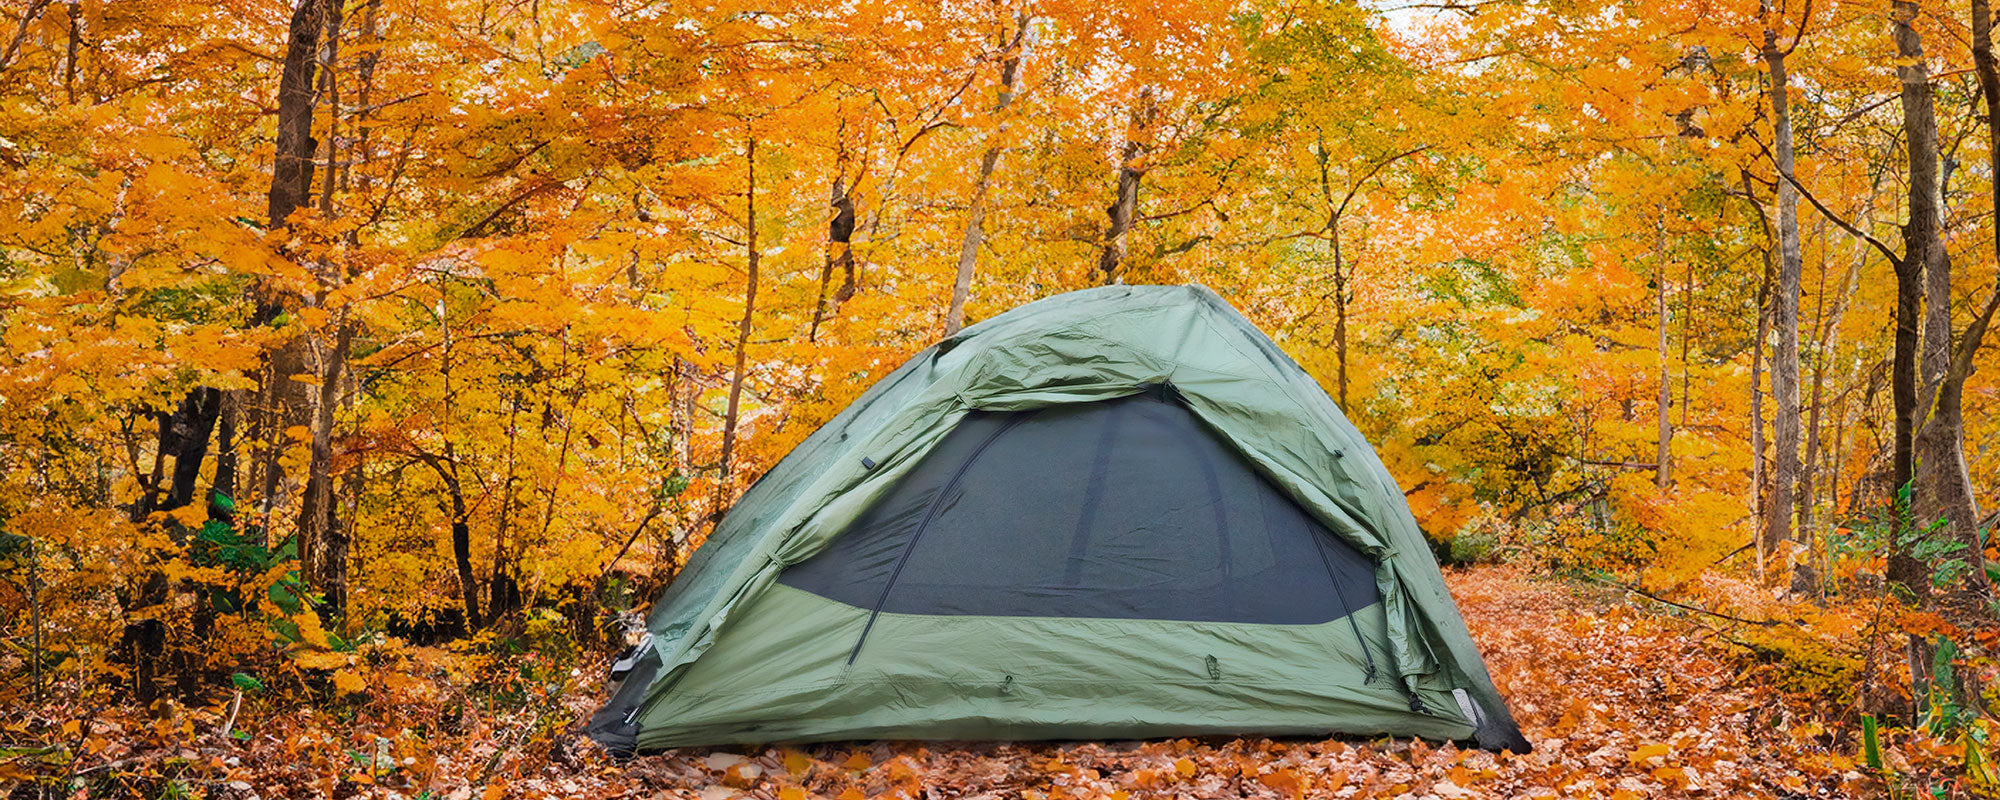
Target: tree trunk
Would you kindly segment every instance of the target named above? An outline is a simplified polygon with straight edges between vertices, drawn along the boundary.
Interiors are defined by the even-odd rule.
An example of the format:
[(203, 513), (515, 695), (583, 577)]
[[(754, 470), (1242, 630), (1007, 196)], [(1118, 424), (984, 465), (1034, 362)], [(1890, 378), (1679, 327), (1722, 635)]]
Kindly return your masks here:
[[(329, 617), (343, 617), (346, 607), (348, 540), (339, 523), (332, 468), (332, 432), (341, 398), (340, 387), (356, 324), (343, 309), (332, 343), (320, 343), (317, 332), (304, 332), (299, 337), (322, 349), (317, 387), (309, 389), (311, 445), (297, 523), (301, 570), (308, 584), (321, 591)], [(330, 123), (338, 122), (337, 63), (342, 14), (340, 0), (327, 0), (323, 16), (325, 38), (321, 49), (320, 92), (328, 98)], [(337, 178), (336, 137), (330, 134), (326, 143), (319, 207), (322, 219), (333, 219)], [(317, 264), (319, 291), (314, 304), (323, 308), (326, 295), (345, 281), (339, 267), (322, 257)]]
[[(382, 44), (377, 21), (381, 0), (369, 0), (364, 7), (359, 36), (365, 47), (356, 64), (357, 104), (357, 131), (353, 148), (353, 161), (363, 169), (356, 182), (365, 198), (372, 187), (372, 178), (367, 170), (372, 162), (373, 115), (372, 102), (374, 94), (374, 72), (379, 61)], [(344, 177), (354, 172), (351, 167), (343, 172)], [(343, 192), (348, 190), (348, 182), (343, 180)]]
[(757, 139), (749, 139), (746, 149), (748, 176), (746, 227), (747, 273), (743, 316), (739, 322), (734, 355), (734, 364), (724, 420), (724, 429), (717, 474), (716, 508), (720, 508), (725, 497), (737, 433), (741, 397), (747, 360), (747, 346), (751, 335), (756, 305), (761, 255), (758, 244), (756, 193), (756, 159)]
[[(826, 318), (838, 310), (839, 306), (852, 297), (855, 291), (854, 257), (851, 248), (853, 235), (856, 228), (856, 212), (851, 188), (844, 185), (844, 176), (837, 176), (831, 189), (830, 206), (834, 214), (829, 222), (825, 258), (820, 279), (819, 297), (808, 337), (809, 341), (816, 341), (818, 331)], [(843, 276), (843, 284), (834, 294), (829, 308), (827, 293), (832, 277), (837, 269)]]
[[(973, 197), (968, 207), (966, 226), (962, 239), (955, 280), (945, 322), (945, 336), (952, 336), (963, 328), (965, 307), (976, 268), (978, 251), (983, 237), (983, 220), (992, 177), (1001, 156), (1005, 125), (996, 119), (995, 126), (989, 135), (989, 144), (981, 159)], [(1002, 66), (1001, 85), (993, 111), (996, 118), (1005, 111), (1015, 96), (1030, 18), (1024, 9), (1017, 13), (1015, 33)]]
[(1918, 9), (1912, 0), (1893, 0), (1892, 11), (1893, 33), (1901, 63), (1897, 68), (1908, 153), (1908, 219), (1904, 228), (1905, 254), (1894, 264), (1897, 277), (1897, 303), (1892, 376), (1895, 421), (1891, 481), (1892, 502), (1896, 513), (1896, 539), (1888, 558), (1888, 580), (1908, 595), (1919, 598), (1928, 595), (1928, 566), (1913, 556), (1909, 544), (1911, 519), (1908, 490), (1914, 480), (1914, 442), (1918, 403), (1919, 328), (1924, 292), (1923, 271), (1938, 246), (1940, 192), (1937, 135), (1933, 97), (1920, 39), (1912, 25)]
[[(144, 522), (155, 512), (171, 512), (191, 504), (200, 468), (221, 409), (223, 392), (209, 387), (192, 388), (172, 414), (158, 414), (159, 425), (152, 479), (148, 489), (133, 509), (133, 521)], [(149, 702), (157, 693), (156, 680), (165, 660), (168, 628), (160, 619), (149, 615), (127, 621), (119, 646), (133, 666), (134, 687), (140, 702)], [(170, 600), (171, 583), (161, 570), (151, 568), (127, 608), (137, 609), (156, 608)], [(188, 538), (186, 528), (170, 518), (162, 526), (175, 544), (185, 544)], [(156, 502), (165, 457), (170, 455), (175, 463), (163, 498)]]
[[(285, 228), (293, 211), (311, 202), (317, 143), (312, 135), (316, 98), (316, 80), (328, 4), (337, 0), (299, 0), (291, 15), (278, 93), (277, 136), (267, 208), (268, 229), (275, 231)], [(266, 352), (256, 401), (244, 414), (253, 460), (247, 482), (256, 491), (260, 523), (254, 527), (251, 539), (267, 540), (269, 524), (283, 480), (281, 464), (286, 442), (285, 430), (297, 424), (305, 424), (303, 386), (290, 377), (306, 370), (304, 337), (292, 336)], [(250, 290), (255, 309), (250, 322), (257, 327), (270, 324), (285, 311), (285, 302), (260, 283)]]
[(82, 40), (81, 23), (81, 2), (68, 2), (67, 7), (67, 39), (63, 78), (66, 102), (72, 104), (76, 103), (76, 98), (74, 85), (77, 72), (77, 63)]
[[(201, 387), (192, 390), (173, 417), (172, 450), (175, 460), (171, 484), (166, 500), (158, 511), (174, 511), (192, 503), (201, 468), (222, 404), (222, 392), (213, 388)], [(175, 541), (185, 540), (183, 535), (175, 535)]]
[(482, 627), (478, 586), (471, 559), (469, 523), (469, 512), (462, 484), (458, 476), (456, 458), (448, 454), (442, 457), (418, 450), (414, 456), (431, 469), (445, 485), (446, 497), (439, 502), (441, 507), (449, 503), (451, 541), (454, 565), (458, 581), (467, 634)]
[(461, 485), (456, 476), (440, 470), (446, 481), (451, 505), (451, 538), (454, 556), (454, 562), (461, 589), (461, 597), (468, 633), (482, 627), (477, 583), (472, 568), (470, 550), (469, 515)]
[(1333, 272), (1335, 299), (1335, 351), (1337, 362), (1337, 399), (1343, 413), (1347, 413), (1349, 379), (1348, 302), (1349, 298), (1348, 273), (1341, 242), (1338, 215), (1329, 220), (1329, 234), (1334, 257)]
[(346, 533), (339, 524), (332, 472), (332, 432), (341, 395), (339, 391), (356, 322), (343, 319), (324, 363), (317, 390), (313, 394), (310, 456), (298, 520), (301, 568), (308, 583), (322, 592), (331, 616), (340, 617), (346, 609), (347, 559), (348, 543)]
[(323, 59), (319, 79), (320, 90), (328, 107), (327, 141), (323, 143), (324, 159), (323, 189), (320, 200), (320, 209), (323, 219), (333, 218), (334, 194), (338, 184), (340, 165), (338, 157), (339, 125), (341, 110), (337, 75), (344, 0), (326, 0), (325, 21), (325, 37), (321, 51)]
[(1114, 203), (1106, 208), (1108, 221), (1097, 269), (1102, 284), (1111, 285), (1122, 282), (1123, 263), (1127, 253), (1127, 238), (1138, 216), (1139, 193), (1142, 180), (1149, 166), (1146, 157), (1150, 151), (1148, 140), (1157, 110), (1155, 97), (1151, 86), (1141, 90), (1137, 106), (1132, 111), (1126, 141), (1121, 151)]
[[(1966, 547), (1961, 556), (1971, 567), (1964, 589), (1983, 595), (1992, 589), (1983, 568), (1983, 545), (1977, 523), (1980, 517), (1964, 455), (1962, 398), (1964, 383), (1976, 367), (1974, 359), (2000, 303), (2000, 277), (1981, 312), (1969, 324), (1939, 379), (1933, 410), (1918, 436), (1918, 447), (1927, 474), (1921, 482), (1919, 508), (1924, 522), (1940, 518), (1948, 521), (1949, 533)], [(1996, 66), (1992, 42), (1993, 17), (1989, 0), (1972, 0), (1972, 57), (1979, 85), (1989, 143), (1989, 167), (2000, 168), (2000, 120), (2000, 67)], [(1941, 256), (1929, 263), (1945, 263), (1943, 281), (1927, 275), (1927, 288), (1932, 294), (1932, 311), (1927, 316), (1927, 331), (1942, 316), (1945, 327), (1945, 346), (1949, 349), (1949, 289), (1948, 262)], [(1993, 200), (2000, 200), (2000, 181), (1989, 185)], [(2000, 239), (1995, 240), (1996, 255), (2000, 255)]]
[[(1349, 381), (1348, 366), (1348, 271), (1344, 256), (1341, 223), (1346, 202), (1335, 199), (1331, 182), (1330, 156), (1323, 130), (1319, 132), (1315, 153), (1319, 176), (1320, 190), (1327, 209), (1323, 233), (1332, 261), (1333, 300), (1335, 313), (1334, 344), (1336, 359), (1336, 402), (1343, 410), (1347, 410)], [(1349, 199), (1358, 187), (1350, 187)]]
[(515, 487), (518, 477), (518, 447), (519, 435), (518, 418), (522, 403), (522, 395), (517, 391), (510, 396), (507, 432), (507, 472), (501, 484), (498, 517), (495, 528), (493, 557), (489, 572), (492, 578), (489, 584), (487, 618), (497, 620), (514, 610), (518, 600), (518, 582), (512, 579), (514, 571), (508, 558), (510, 530), (515, 527)]
[(1971, 569), (1966, 572), (1964, 588), (1984, 595), (1990, 585), (1983, 569), (1983, 542), (1978, 530), (1979, 516), (1962, 444), (1962, 393), (1964, 377), (1942, 379), (1934, 410), (1918, 436), (1916, 444), (1923, 472), (1916, 493), (1916, 521), (1923, 526), (1942, 519), (1946, 526), (1935, 535), (1962, 543), (1964, 549), (1945, 557), (1963, 560)]
[(315, 75), (318, 63), (319, 45), (327, 4), (338, 0), (300, 0), (291, 18), (278, 95), (277, 135), (272, 184), (268, 194), (268, 218), (273, 229), (283, 227), (293, 210), (308, 203), (313, 182), (314, 160), (317, 144), (312, 135), (315, 106)]
[[(1953, 390), (1950, 413), (1943, 408), (1946, 398), (1943, 388), (1952, 358), (1952, 285), (1950, 256), (1940, 234), (1931, 244), (1921, 264), (1924, 300), (1914, 445), (1917, 475), (1912, 486), (1912, 522), (1921, 530), (1942, 519), (1946, 526), (1936, 534), (1941, 538), (1953, 538), (1964, 532), (1970, 534), (1972, 553), (1978, 551), (1967, 469), (1963, 458), (1962, 420), (1957, 410), (1957, 392)], [(1932, 193), (1941, 198), (1945, 177), (1940, 177)], [(1937, 199), (1941, 228), (1943, 203)], [(1935, 132), (1933, 128), (1931, 149), (1936, 150)]]
[(1664, 489), (1672, 484), (1672, 450), (1673, 424), (1670, 416), (1672, 405), (1671, 378), (1669, 366), (1669, 314), (1667, 298), (1667, 257), (1663, 225), (1661, 229), (1656, 274), (1656, 342), (1658, 365), (1658, 388), (1656, 406), (1656, 487)]
[[(1846, 272), (1832, 296), (1833, 304), (1831, 310), (1824, 314), (1818, 324), (1810, 401), (1806, 427), (1806, 440), (1800, 480), (1798, 528), (1801, 536), (1812, 537), (1814, 558), (1811, 579), (1817, 580), (1816, 570), (1823, 547), (1817, 529), (1818, 482), (1815, 477), (1822, 464), (1822, 427), (1825, 399), (1825, 381), (1828, 365), (1838, 340), (1838, 329), (1845, 315), (1848, 297), (1859, 277), (1869, 251), (1864, 244), (1860, 253)], [(1824, 272), (1822, 268), (1821, 303), (1825, 303)], [(1838, 474), (1833, 472), (1826, 483), (1837, 484)], [(1840, 443), (1836, 440), (1833, 446), (1837, 449)]]
[(1777, 340), (1773, 347), (1771, 371), (1772, 392), (1776, 405), (1773, 426), (1774, 459), (1770, 501), (1765, 510), (1764, 550), (1783, 567), (1797, 563), (1790, 547), (1799, 463), (1800, 426), (1798, 306), (1801, 289), (1801, 252), (1797, 218), (1798, 192), (1792, 180), (1794, 168), (1793, 133), (1788, 111), (1786, 53), (1779, 47), (1776, 31), (1766, 28), (1762, 54), (1770, 73), (1769, 97), (1774, 127), (1774, 157), (1780, 177), (1777, 190), (1777, 224), (1778, 252), (1776, 281), (1773, 289), (1772, 324)]
[(215, 464), (209, 499), (209, 519), (232, 524), (235, 518), (237, 472), (236, 433), (241, 413), (242, 391), (230, 391), (224, 393), (217, 437)]
[(1765, 258), (1765, 268), (1757, 296), (1758, 318), (1757, 335), (1753, 342), (1753, 359), (1750, 383), (1750, 447), (1751, 451), (1750, 504), (1753, 518), (1761, 521), (1755, 536), (1758, 572), (1760, 577), (1767, 577), (1767, 553), (1761, 525), (1766, 507), (1765, 445), (1762, 384), (1764, 360), (1764, 347), (1770, 329), (1769, 299), (1774, 271), (1768, 249)]

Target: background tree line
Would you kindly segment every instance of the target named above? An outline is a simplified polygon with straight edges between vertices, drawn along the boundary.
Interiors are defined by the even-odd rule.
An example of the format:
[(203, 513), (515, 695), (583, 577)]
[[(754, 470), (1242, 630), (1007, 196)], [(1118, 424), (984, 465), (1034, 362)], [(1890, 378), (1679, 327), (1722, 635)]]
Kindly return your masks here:
[[(1711, 574), (1751, 574), (1817, 602), (1883, 597), (1956, 615), (1991, 615), (1986, 537), (2000, 471), (1991, 349), (1982, 347), (1996, 307), (1996, 80), (1989, 4), (1726, 2), (1191, 3), (1171, 15), (1105, 4), (725, 2), (694, 8), (633, 0), (4, 1), (0, 20), (0, 606), (8, 673), (91, 673), (137, 693), (197, 693), (252, 659), (291, 659), (324, 671), (371, 635), (430, 641), (517, 630), (550, 612), (592, 641), (611, 612), (647, 602), (748, 482), (908, 354), (979, 319), (1050, 293), (1105, 283), (1206, 283), (1232, 300), (1324, 383), (1381, 449), (1441, 552), (1474, 556), (1491, 542), (1564, 571), (1615, 576), (1657, 593), (1696, 593)], [(1932, 638), (1908, 636), (1909, 663), (1931, 664)]]

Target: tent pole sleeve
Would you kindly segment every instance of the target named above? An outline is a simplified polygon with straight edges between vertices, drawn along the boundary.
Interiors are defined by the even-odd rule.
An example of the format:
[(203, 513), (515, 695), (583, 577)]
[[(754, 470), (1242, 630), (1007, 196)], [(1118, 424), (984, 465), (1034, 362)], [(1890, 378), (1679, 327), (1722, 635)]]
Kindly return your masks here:
[(1345, 584), (1332, 564), (1319, 535), (1315, 533), (1313, 539), (1315, 548), (1334, 585), (1334, 592), (1349, 623), (1358, 645), (1362, 651), (1366, 665), (1363, 684), (1373, 683), (1377, 674), (1377, 669), (1370, 650), (1355, 618), (1356, 614), (1347, 600)]

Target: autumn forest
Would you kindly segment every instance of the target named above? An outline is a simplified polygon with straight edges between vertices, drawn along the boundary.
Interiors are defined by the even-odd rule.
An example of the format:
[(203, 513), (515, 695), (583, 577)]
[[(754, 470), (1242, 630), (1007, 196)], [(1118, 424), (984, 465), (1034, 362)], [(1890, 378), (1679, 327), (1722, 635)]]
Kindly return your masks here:
[[(1392, 797), (1987, 796), (2000, 791), (2000, 551), (1987, 542), (2000, 501), (2000, 236), (2000, 83), (1989, 0), (1312, 0), (1114, 4), (999, 0), (678, 3), (638, 0), (0, 0), (0, 792), (11, 796), (850, 797), (899, 795)], [(1420, 740), (1190, 740), (1041, 744), (851, 743), (612, 759), (575, 736), (603, 695), (605, 666), (736, 497), (791, 449), (910, 355), (987, 317), (1063, 291), (1110, 284), (1203, 284), (1225, 298), (1322, 384), (1394, 473), (1535, 753), (1502, 755)]]

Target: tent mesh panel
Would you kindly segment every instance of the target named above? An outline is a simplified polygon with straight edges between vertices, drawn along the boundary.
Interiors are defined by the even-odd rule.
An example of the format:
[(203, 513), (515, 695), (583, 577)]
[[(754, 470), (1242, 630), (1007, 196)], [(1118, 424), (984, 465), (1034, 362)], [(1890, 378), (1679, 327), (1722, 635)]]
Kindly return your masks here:
[(856, 607), (901, 614), (1112, 618), (1320, 625), (1377, 602), (1372, 563), (1318, 524), (1184, 407), (1157, 391), (1122, 399), (1018, 412), (972, 412), (917, 467), (822, 552), (780, 574), (781, 583)]

